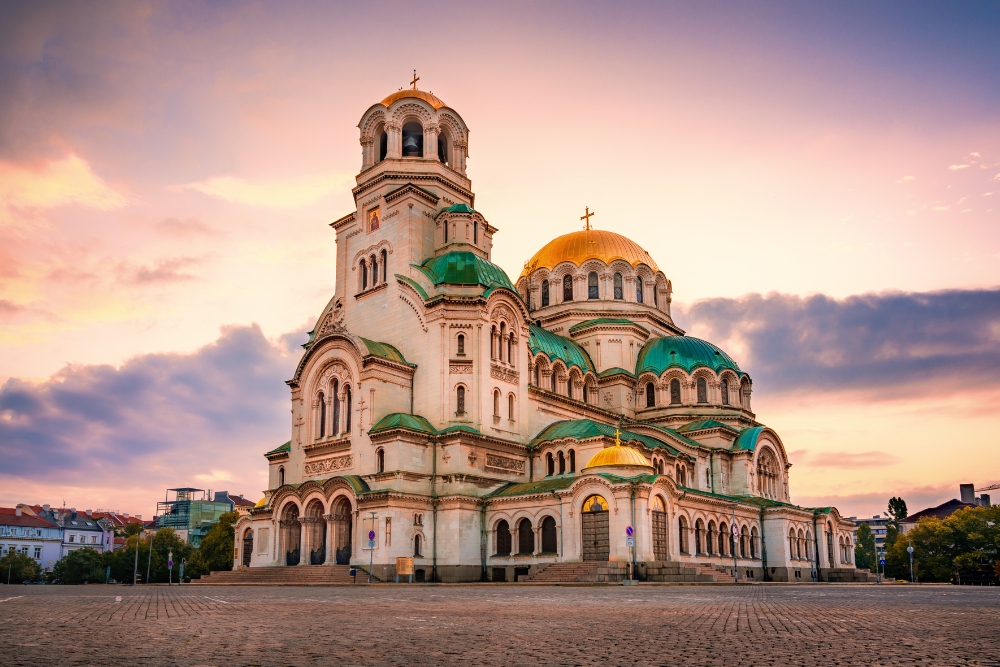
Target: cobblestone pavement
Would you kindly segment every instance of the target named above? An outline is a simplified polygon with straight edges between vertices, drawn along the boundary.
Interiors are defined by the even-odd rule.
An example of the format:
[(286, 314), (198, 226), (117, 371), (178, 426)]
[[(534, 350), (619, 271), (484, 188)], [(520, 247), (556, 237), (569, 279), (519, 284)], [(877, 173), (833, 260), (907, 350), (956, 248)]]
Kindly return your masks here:
[(551, 587), (511, 584), (500, 586), (253, 587), (0, 586), (0, 665), (499, 665), (810, 665), (1000, 665), (1000, 588), (933, 586), (802, 586), (656, 587)]

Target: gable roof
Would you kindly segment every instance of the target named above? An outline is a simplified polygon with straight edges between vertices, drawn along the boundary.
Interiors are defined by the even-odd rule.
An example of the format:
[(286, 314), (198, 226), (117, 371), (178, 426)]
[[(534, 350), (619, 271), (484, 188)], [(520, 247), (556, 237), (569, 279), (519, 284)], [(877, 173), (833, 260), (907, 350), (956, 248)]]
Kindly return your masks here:
[(528, 343), (532, 354), (545, 353), (553, 362), (557, 359), (562, 360), (568, 368), (575, 366), (579, 368), (584, 372), (595, 370), (588, 353), (579, 345), (570, 339), (548, 331), (535, 324), (529, 324), (529, 339)]
[(921, 519), (927, 517), (942, 519), (949, 517), (955, 512), (966, 507), (976, 507), (976, 505), (968, 503), (964, 503), (957, 499), (952, 499), (936, 507), (928, 508), (907, 517), (900, 522), (915, 523)]
[(679, 433), (686, 433), (721, 428), (735, 434), (741, 431), (729, 425), (710, 419), (706, 419), (688, 423), (675, 429)]
[(19, 517), (15, 508), (0, 507), (0, 525), (9, 526), (47, 528), (52, 528), (57, 527), (53, 522), (49, 521), (42, 517), (33, 515), (23, 511)]
[[(529, 444), (529, 448), (535, 448), (547, 442), (564, 438), (572, 438), (580, 441), (602, 437), (615, 438), (615, 427), (588, 419), (558, 421), (549, 425), (538, 434)], [(666, 449), (675, 454), (680, 452), (668, 444), (655, 438), (626, 430), (621, 430), (619, 436), (621, 442), (637, 442), (649, 449)]]
[(370, 340), (359, 336), (358, 338), (365, 344), (369, 354), (375, 356), (391, 361), (414, 367), (414, 365), (407, 362), (399, 350), (390, 344)]

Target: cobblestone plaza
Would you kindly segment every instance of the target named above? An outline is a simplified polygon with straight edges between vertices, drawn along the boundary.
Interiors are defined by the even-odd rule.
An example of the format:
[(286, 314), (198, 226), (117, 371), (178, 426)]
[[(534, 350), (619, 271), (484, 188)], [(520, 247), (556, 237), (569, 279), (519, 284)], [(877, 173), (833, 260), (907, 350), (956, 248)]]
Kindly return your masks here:
[(0, 665), (126, 664), (131, 665), (636, 665), (1000, 665), (1000, 589), (943, 586), (799, 585), (584, 587), (415, 585), (362, 587), (153, 587), (133, 589), (125, 586), (3, 587), (0, 602)]

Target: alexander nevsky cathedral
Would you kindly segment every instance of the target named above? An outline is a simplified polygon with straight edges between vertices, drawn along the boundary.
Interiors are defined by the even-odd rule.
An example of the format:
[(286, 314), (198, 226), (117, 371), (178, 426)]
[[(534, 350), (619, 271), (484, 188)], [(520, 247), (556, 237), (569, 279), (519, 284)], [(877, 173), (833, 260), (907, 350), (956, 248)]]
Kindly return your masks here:
[(263, 500), (237, 523), (234, 576), (261, 577), (281, 571), (285, 578), (314, 580), (319, 572), (336, 579), (351, 565), (382, 580), (395, 578), (398, 558), (411, 558), (415, 581), (758, 581), (866, 581), (869, 573), (853, 567), (852, 523), (833, 508), (804, 508), (789, 503), (789, 461), (781, 438), (751, 411), (752, 377), (713, 343), (687, 336), (671, 318), (672, 284), (648, 252), (624, 236), (595, 227), (586, 208), (578, 231), (555, 238), (537, 251), (514, 282), (490, 257), (496, 229), (479, 210), (466, 170), (470, 131), (461, 116), (435, 95), (417, 89), (413, 86), (370, 106), (359, 122), (362, 163), (353, 192), (357, 209), (329, 224), (336, 236), (336, 291), (316, 322), (290, 381), (291, 440), (267, 453), (270, 480)]

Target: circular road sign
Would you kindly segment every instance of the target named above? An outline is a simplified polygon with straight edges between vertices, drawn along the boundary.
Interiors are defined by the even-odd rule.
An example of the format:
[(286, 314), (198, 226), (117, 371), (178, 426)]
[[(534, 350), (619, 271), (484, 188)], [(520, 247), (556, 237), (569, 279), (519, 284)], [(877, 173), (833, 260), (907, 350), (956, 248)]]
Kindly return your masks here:
[(375, 532), (374, 530), (370, 530), (368, 534), (368, 539), (370, 540), (374, 540), (375, 538)]
[(735, 523), (732, 527), (732, 534), (737, 537), (739, 537), (740, 533), (739, 528)]
[(626, 530), (626, 535), (629, 537), (633, 536), (634, 532), (634, 531), (632, 526), (628, 526)]

